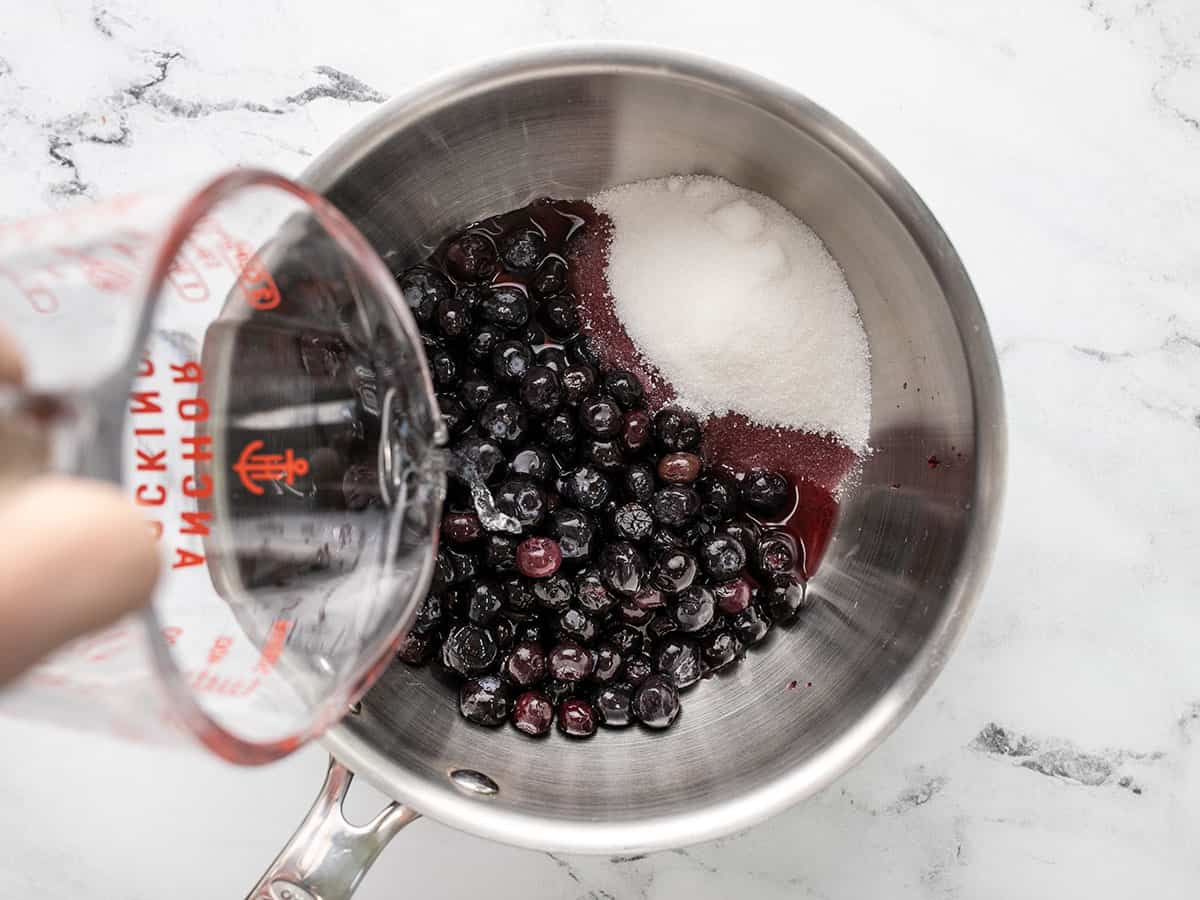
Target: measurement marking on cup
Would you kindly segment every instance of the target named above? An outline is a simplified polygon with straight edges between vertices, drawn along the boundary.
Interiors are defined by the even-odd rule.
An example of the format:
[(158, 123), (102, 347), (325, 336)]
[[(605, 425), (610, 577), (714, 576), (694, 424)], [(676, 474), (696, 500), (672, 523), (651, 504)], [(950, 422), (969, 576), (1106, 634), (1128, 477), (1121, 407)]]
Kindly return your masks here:
[(238, 474), (243, 486), (253, 495), (260, 496), (264, 493), (261, 483), (283, 479), (289, 487), (294, 485), (296, 477), (306, 475), (309, 469), (308, 460), (296, 457), (293, 450), (289, 448), (282, 454), (258, 453), (264, 447), (262, 440), (254, 440), (245, 446), (238, 459), (232, 468)]

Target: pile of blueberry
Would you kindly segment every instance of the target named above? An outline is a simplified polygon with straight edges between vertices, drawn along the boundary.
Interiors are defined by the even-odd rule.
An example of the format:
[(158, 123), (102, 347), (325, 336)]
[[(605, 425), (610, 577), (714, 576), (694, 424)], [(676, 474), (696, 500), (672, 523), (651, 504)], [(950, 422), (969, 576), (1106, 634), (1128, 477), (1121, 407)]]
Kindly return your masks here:
[(568, 736), (588, 737), (600, 726), (668, 728), (680, 713), (679, 691), (739, 660), (746, 648), (762, 640), (774, 623), (792, 619), (804, 604), (805, 586), (797, 578), (802, 550), (788, 532), (759, 524), (786, 516), (794, 502), (794, 487), (778, 473), (758, 468), (740, 476), (707, 467), (701, 457), (702, 429), (694, 415), (671, 407), (649, 415), (639, 379), (627, 371), (605, 369), (580, 331), (575, 300), (568, 290), (566, 247), (532, 218), (509, 215), (457, 234), (426, 263), (399, 274), (398, 281), (422, 331), (453, 454), (486, 484), (495, 507), (519, 525), (519, 533), (484, 528), (468, 480), (460, 474), (449, 484), (433, 586), (398, 654), (406, 664), (439, 666), (460, 682), (460, 713), (473, 723), (495, 727), (509, 721), (525, 735), (545, 735), (554, 723)]

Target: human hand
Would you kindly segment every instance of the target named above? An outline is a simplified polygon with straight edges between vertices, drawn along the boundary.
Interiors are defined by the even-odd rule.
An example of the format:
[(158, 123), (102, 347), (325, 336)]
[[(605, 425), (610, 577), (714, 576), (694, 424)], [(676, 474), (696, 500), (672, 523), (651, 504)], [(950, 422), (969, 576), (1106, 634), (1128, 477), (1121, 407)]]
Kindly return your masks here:
[[(155, 545), (145, 521), (115, 486), (89, 480), (62, 476), (40, 476), (6, 487), (0, 498), (0, 686), (11, 680), (51, 650), (76, 637), (104, 626), (148, 602), (159, 566)], [(6, 335), (0, 332), (0, 384), (18, 384), (21, 380), (21, 357)], [(0, 445), (0, 453), (13, 452), (13, 448)]]

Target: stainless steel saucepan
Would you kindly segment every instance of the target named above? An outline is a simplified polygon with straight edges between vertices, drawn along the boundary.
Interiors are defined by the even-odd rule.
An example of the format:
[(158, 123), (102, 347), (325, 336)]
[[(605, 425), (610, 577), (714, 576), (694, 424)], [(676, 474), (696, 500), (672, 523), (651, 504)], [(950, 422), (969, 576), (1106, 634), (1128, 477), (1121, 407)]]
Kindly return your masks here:
[[(426, 672), (395, 665), (324, 742), (335, 760), (317, 805), (251, 896), (291, 900), (347, 898), (389, 838), (419, 813), (475, 834), (539, 850), (611, 854), (645, 852), (707, 840), (750, 826), (813, 794), (855, 764), (896, 726), (935, 679), (963, 630), (985, 575), (997, 527), (1004, 475), (1005, 431), (1001, 381), (987, 324), (961, 261), (930, 211), (884, 158), (844, 124), (796, 92), (723, 65), (658, 49), (602, 46), (531, 51), (456, 73), (388, 103), (314, 162), (303, 177), (342, 209), (395, 268), (415, 263), (456, 226), (523, 205), (539, 196), (582, 197), (613, 184), (673, 173), (710, 173), (770, 196), (797, 214), (820, 235), (843, 268), (859, 305), (870, 343), (873, 399), (872, 448), (859, 484), (844, 502), (830, 549), (810, 588), (817, 601), (797, 626), (776, 635), (731, 675), (703, 682), (690, 691), (677, 726), (661, 735), (628, 728), (578, 743), (558, 735), (534, 742), (510, 729), (480, 730), (458, 717), (455, 697)], [(339, 809), (352, 769), (397, 801), (368, 827), (349, 827)], [(784, 689), (792, 679), (813, 686), (801, 692)]]

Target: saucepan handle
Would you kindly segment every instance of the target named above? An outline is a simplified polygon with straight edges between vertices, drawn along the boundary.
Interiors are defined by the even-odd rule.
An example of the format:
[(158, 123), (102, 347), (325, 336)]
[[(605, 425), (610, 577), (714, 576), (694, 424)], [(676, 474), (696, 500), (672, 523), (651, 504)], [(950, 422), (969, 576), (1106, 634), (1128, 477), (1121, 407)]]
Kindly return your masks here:
[(369, 823), (358, 827), (349, 823), (343, 813), (342, 804), (354, 774), (332, 757), (322, 789), (302, 823), (248, 896), (247, 900), (346, 900), (354, 893), (366, 872), (393, 836), (420, 814), (394, 801)]

